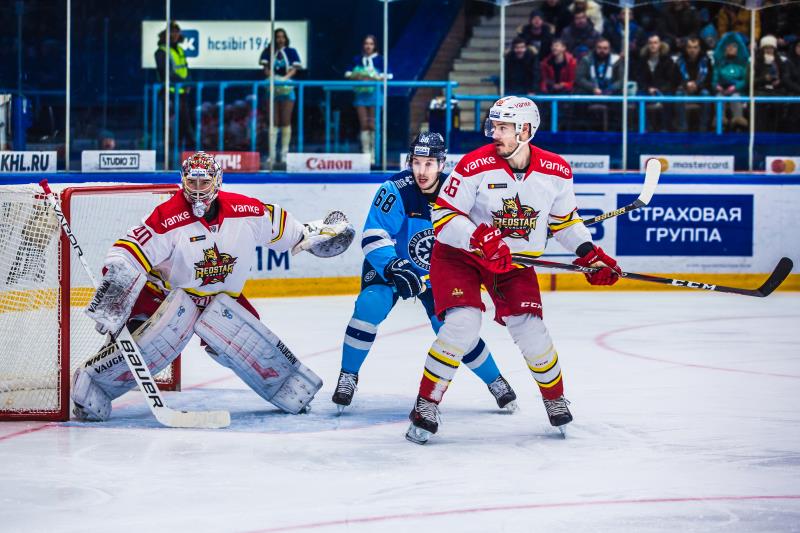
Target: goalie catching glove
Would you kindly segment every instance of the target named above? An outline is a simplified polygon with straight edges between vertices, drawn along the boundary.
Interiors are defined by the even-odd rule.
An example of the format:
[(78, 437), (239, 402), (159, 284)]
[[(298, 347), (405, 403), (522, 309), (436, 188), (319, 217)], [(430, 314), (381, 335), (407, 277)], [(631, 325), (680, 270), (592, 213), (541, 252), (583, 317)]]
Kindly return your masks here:
[(300, 242), (293, 247), (291, 254), (295, 255), (303, 251), (308, 251), (315, 256), (324, 258), (336, 256), (347, 250), (355, 236), (355, 231), (345, 214), (340, 211), (331, 211), (324, 219), (309, 222), (304, 224), (304, 234)]

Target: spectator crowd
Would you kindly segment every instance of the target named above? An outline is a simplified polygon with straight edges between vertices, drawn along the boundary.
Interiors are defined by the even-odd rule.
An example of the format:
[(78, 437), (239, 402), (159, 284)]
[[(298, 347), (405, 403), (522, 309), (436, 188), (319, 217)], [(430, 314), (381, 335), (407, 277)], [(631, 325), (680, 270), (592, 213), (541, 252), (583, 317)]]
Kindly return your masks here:
[[(616, 5), (589, 0), (543, 0), (530, 14), (528, 23), (520, 27), (507, 50), (505, 62), (506, 92), (523, 95), (620, 95), (623, 91), (624, 54), (629, 53), (629, 94), (648, 96), (748, 96), (752, 60), (754, 69), (753, 88), (755, 96), (800, 96), (800, 5), (785, 0), (765, 1), (761, 10), (755, 12), (755, 34), (750, 36), (752, 11), (745, 9), (743, 0), (725, 3), (680, 1), (643, 3), (630, 10), (630, 42), (624, 47), (624, 9)], [(647, 131), (707, 131), (713, 128), (714, 104), (691, 102), (646, 102)], [(620, 113), (609, 113), (610, 105), (621, 109), (621, 104), (593, 103), (562, 105), (571, 129), (607, 129), (615, 127)], [(796, 131), (787, 107), (792, 104), (762, 103), (756, 106), (756, 127), (762, 131)], [(722, 126), (729, 131), (745, 131), (749, 126), (746, 102), (730, 101), (723, 108)], [(750, 59), (751, 38), (755, 45), (755, 57)]]

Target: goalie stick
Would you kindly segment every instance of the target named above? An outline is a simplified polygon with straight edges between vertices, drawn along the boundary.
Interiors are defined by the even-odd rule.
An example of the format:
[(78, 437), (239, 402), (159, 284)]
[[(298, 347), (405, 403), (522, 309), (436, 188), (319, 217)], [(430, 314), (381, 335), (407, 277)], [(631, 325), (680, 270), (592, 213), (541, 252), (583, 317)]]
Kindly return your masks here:
[[(138, 386), (147, 398), (149, 407), (157, 420), (165, 426), (179, 428), (223, 428), (230, 425), (230, 413), (226, 411), (178, 411), (167, 407), (150, 371), (145, 363), (139, 348), (133, 339), (126, 325), (113, 339), (123, 354), (126, 362)], [(86, 272), (94, 287), (98, 286), (97, 280), (88, 264), (76, 237), (72, 231), (61, 208), (60, 203), (49, 187), (47, 180), (43, 180), (39, 183), (45, 194), (45, 199), (51, 206), (62, 229)]]
[[(625, 214), (634, 210), (648, 205), (654, 193), (660, 179), (661, 165), (657, 159), (649, 159), (646, 165), (644, 185), (639, 195), (632, 203), (616, 209), (590, 218), (583, 221), (583, 225), (587, 226), (612, 218)], [(548, 229), (548, 239), (554, 236)]]
[[(757, 297), (765, 297), (772, 293), (789, 275), (793, 267), (793, 261), (787, 257), (782, 257), (770, 275), (761, 286), (755, 289), (750, 289), (671, 278), (628, 272), (621, 272), (620, 277), (648, 282), (657, 283), (686, 288), (743, 295)], [(585, 267), (572, 264), (554, 262), (531, 258), (527, 256), (512, 253), (514, 263), (527, 266), (539, 266), (547, 268), (566, 270), (575, 272), (592, 273), (599, 271), (598, 267)]]

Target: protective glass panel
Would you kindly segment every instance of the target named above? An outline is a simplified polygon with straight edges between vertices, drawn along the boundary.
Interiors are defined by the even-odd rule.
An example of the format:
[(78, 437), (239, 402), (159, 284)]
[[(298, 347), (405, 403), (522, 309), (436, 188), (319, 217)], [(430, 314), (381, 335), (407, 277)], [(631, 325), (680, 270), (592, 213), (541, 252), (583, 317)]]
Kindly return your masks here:
[(71, 169), (89, 171), (136, 171), (161, 169), (164, 164), (163, 91), (155, 87), (163, 74), (156, 70), (156, 54), (159, 48), (159, 34), (164, 28), (164, 0), (146, 0), (127, 4), (95, 2), (72, 2), (71, 25), (71, 83), (70, 146)]
[(0, 48), (0, 151), (26, 151), (38, 152), (33, 154), (6, 154), (0, 161), (0, 172), (11, 172), (47, 170), (63, 169), (66, 122), (66, 0), (39, 2), (17, 0), (0, 2), (0, 40), (3, 44)]
[[(475, 55), (488, 63), (485, 71), (462, 77), (465, 83), (455, 90), (459, 98), (473, 129), (480, 130), (488, 107), (499, 94), (531, 97), (540, 109), (541, 123), (534, 142), (538, 146), (567, 156), (584, 155), (582, 163), (574, 165), (577, 172), (602, 167), (620, 168), (622, 164), (623, 114), (622, 96), (624, 65), (622, 54), (621, 10), (618, 6), (593, 4), (593, 11), (576, 13), (564, 2), (513, 2), (476, 4), (482, 16), (461, 56)], [(493, 84), (494, 91), (486, 92), (487, 84)]]
[(780, 175), (800, 174), (800, 128), (795, 117), (800, 110), (800, 35), (800, 2), (776, 2), (764, 6), (758, 13), (759, 42), (755, 55), (753, 76), (754, 116), (745, 118), (753, 121), (754, 130), (751, 165), (754, 170)]
[[(323, 109), (325, 93), (318, 77), (308, 75), (319, 67), (325, 68), (327, 63), (323, 56), (329, 53), (328, 47), (312, 46), (312, 41), (320, 36), (310, 34), (312, 18), (302, 4), (285, 0), (277, 0), (272, 42), (274, 47), (265, 51), (263, 57), (264, 65), (270, 64), (270, 68), (264, 68), (262, 76), (266, 84), (265, 95), (271, 96), (265, 108), (265, 126), (269, 124), (270, 116), (273, 125), (264, 143), (273, 170), (284, 171), (291, 167), (291, 171), (305, 171), (318, 164), (318, 158), (304, 154), (314, 154), (325, 151), (323, 147), (327, 135), (325, 117), (330, 115), (330, 108)], [(336, 39), (330, 33), (328, 39)], [(322, 31), (328, 33), (331, 27)]]

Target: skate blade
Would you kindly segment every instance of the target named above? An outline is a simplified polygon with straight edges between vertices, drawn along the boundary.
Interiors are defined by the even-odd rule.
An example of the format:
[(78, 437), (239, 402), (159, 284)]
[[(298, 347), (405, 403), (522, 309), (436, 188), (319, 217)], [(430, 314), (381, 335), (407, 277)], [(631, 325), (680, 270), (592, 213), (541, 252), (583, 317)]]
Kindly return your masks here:
[(566, 425), (562, 425), (557, 427), (563, 439), (566, 439), (567, 436)]
[(342, 415), (344, 411), (346, 406), (338, 404), (337, 405), (337, 413), (338, 415)]
[(516, 401), (511, 401), (502, 408), (502, 409), (506, 411), (507, 413), (512, 414), (518, 411), (519, 407)]
[(422, 445), (426, 443), (433, 434), (429, 431), (417, 427), (411, 424), (408, 430), (405, 435), (406, 439), (414, 443)]

